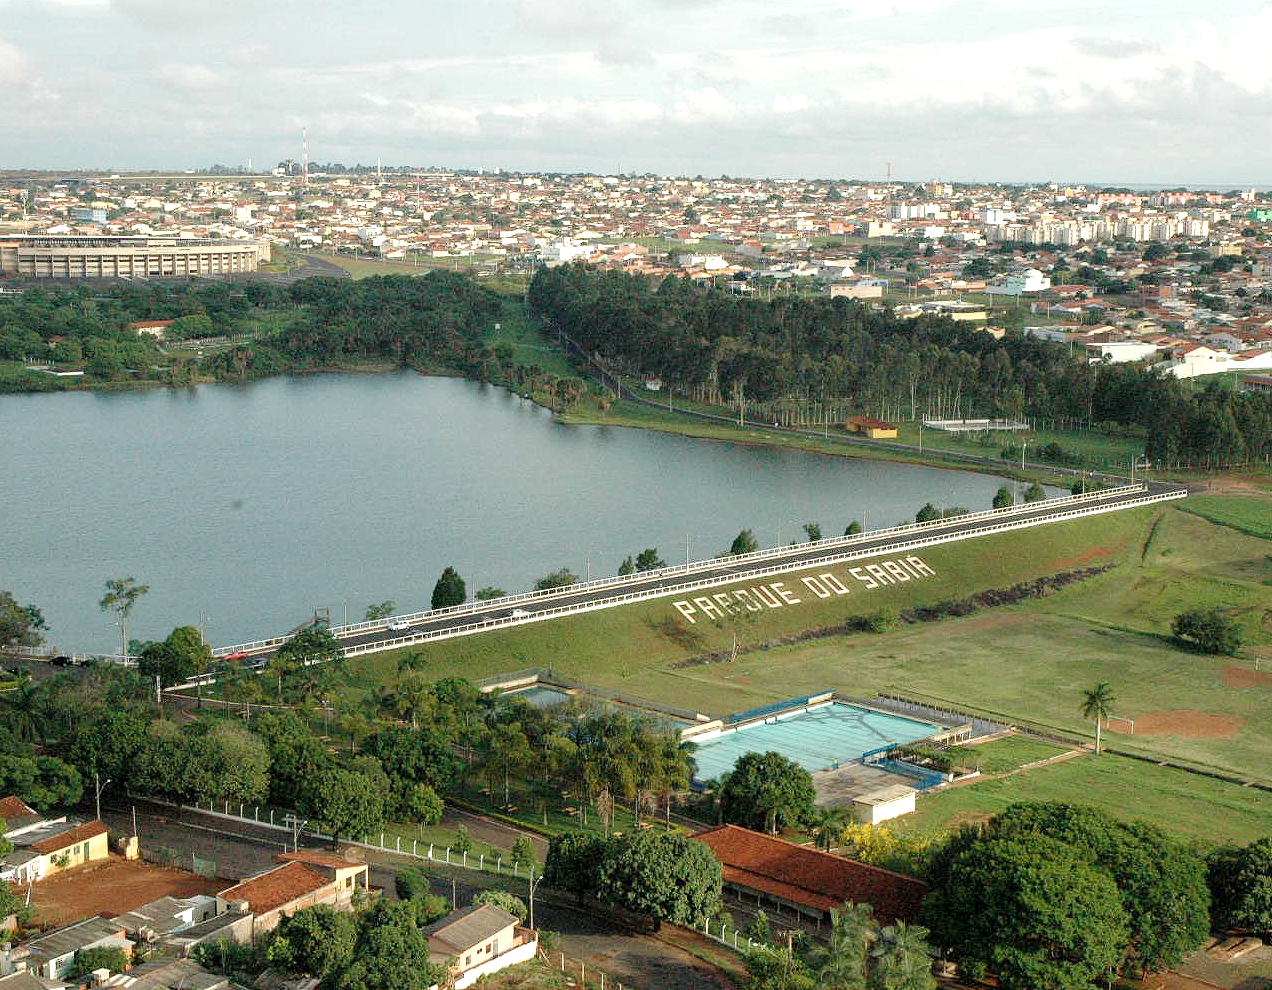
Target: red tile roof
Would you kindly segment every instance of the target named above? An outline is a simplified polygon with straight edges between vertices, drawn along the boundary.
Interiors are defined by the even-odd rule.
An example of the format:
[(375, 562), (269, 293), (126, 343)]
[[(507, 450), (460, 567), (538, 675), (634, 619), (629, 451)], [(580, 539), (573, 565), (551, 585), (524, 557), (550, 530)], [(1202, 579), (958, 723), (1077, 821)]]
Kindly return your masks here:
[(288, 904), (306, 895), (316, 893), (332, 885), (332, 880), (315, 872), (300, 862), (290, 862), (257, 877), (249, 879), (218, 894), (223, 901), (247, 900), (251, 910), (258, 915), (266, 913)]
[(795, 903), (822, 910), (838, 907), (847, 901), (872, 904), (875, 915), (883, 921), (903, 920), (914, 921), (928, 888), (923, 882), (897, 873), (731, 825), (724, 825), (693, 836), (710, 847), (722, 864), (726, 882), (771, 895)]
[(334, 869), (366, 868), (366, 864), (348, 859), (344, 857), (316, 850), (305, 849), (297, 852), (276, 854), (274, 858), (279, 862), (297, 862)]
[(37, 815), (35, 811), (14, 795), (0, 798), (0, 819), (10, 823), (21, 818)]
[(70, 846), (109, 832), (107, 827), (102, 821), (93, 821), (72, 828), (44, 839), (31, 843), (30, 848), (38, 853), (46, 855), (60, 851)]

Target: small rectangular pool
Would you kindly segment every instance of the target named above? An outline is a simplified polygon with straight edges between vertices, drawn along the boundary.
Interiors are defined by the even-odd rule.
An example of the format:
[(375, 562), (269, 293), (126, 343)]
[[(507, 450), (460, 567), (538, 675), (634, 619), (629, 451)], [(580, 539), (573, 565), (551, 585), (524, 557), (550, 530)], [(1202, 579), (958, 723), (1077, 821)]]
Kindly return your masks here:
[(563, 691), (544, 686), (533, 686), (513, 691), (505, 692), (500, 697), (520, 699), (537, 708), (546, 708), (570, 701), (571, 695)]
[(905, 744), (929, 737), (941, 729), (937, 725), (841, 702), (828, 702), (733, 728), (727, 727), (718, 735), (701, 740), (693, 757), (698, 767), (695, 779), (701, 782), (713, 780), (732, 770), (738, 758), (746, 753), (775, 751), (798, 763), (810, 772), (830, 769), (839, 764), (859, 759), (866, 753), (893, 744)]

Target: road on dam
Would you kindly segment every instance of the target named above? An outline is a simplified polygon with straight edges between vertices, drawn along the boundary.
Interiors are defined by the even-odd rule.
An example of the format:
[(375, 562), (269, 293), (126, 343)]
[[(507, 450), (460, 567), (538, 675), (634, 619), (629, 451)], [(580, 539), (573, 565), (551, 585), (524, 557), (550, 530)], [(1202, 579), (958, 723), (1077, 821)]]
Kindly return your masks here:
[[(680, 565), (618, 578), (607, 578), (572, 586), (331, 628), (349, 657), (470, 634), (657, 598), (676, 596), (675, 609), (690, 622), (717, 618), (720, 609), (782, 607), (784, 589), (767, 582), (772, 576), (861, 560), (863, 566), (848, 569), (867, 588), (923, 577), (925, 565), (903, 556), (919, 548), (1151, 504), (1184, 497), (1188, 493), (1183, 487), (1152, 482), (1135, 484), (944, 519)], [(283, 636), (217, 649), (216, 656), (261, 665), (289, 637)], [(799, 591), (823, 597), (848, 593), (839, 578), (826, 583), (805, 577)], [(722, 595), (704, 590), (761, 581), (758, 587)], [(891, 554), (903, 555), (882, 567), (870, 561)]]

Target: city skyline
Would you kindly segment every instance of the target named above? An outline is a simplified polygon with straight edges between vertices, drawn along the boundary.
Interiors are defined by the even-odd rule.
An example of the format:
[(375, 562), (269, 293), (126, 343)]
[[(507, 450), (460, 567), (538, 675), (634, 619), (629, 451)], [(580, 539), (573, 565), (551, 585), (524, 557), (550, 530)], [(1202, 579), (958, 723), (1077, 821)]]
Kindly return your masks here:
[(1257, 43), (1272, 27), (1269, 5), (1237, 0), (1199, 17), (1194, 4), (1130, 2), (1111, 9), (1060, 0), (1023, 4), (1009, 0), (900, 0), (882, 6), (843, 0), (798, 0), (777, 10), (755, 2), (701, 3), (685, 8), (658, 0), (615, 7), (558, 2), (466, 5), (403, 10), (388, 2), (359, 5), (356, 18), (332, 4), (283, 1), (267, 8), (193, 0), (177, 9), (151, 0), (0, 0), (0, 79), (22, 111), (12, 117), (0, 159), (1, 168), (184, 169), (252, 161), (258, 169), (300, 155), (300, 130), (308, 126), (313, 162), (441, 164), (460, 168), (880, 179), (891, 160), (897, 179), (1233, 186), (1266, 184), (1260, 137), (1272, 75)]

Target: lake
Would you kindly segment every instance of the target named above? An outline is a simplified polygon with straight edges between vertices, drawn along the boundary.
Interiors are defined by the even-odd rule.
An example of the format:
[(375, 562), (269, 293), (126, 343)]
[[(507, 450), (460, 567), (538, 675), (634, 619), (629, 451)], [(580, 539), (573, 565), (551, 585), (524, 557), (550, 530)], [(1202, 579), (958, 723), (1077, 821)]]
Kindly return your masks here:
[(42, 609), (50, 627), (47, 643), (65, 652), (118, 649), (118, 628), (98, 606), (107, 578), (129, 575), (151, 588), (135, 605), (129, 628), (132, 638), (162, 638), (177, 624), (197, 624), (203, 611), (208, 642), (223, 645), (287, 631), (324, 606), (335, 623), (362, 618), (367, 605), (393, 598), (401, 611), (427, 608), (436, 579), (447, 564), (458, 568), (471, 594), (484, 584), (521, 592), (546, 573), (566, 566), (582, 577), (613, 575), (624, 557), (655, 546), (668, 563), (713, 557), (726, 549), (741, 528), (752, 528), (762, 548), (805, 538), (800, 525), (815, 520), (830, 537), (856, 518), (870, 529), (909, 520), (923, 502), (987, 509), (1002, 480), (987, 475), (693, 439), (626, 428), (560, 425), (548, 411), (503, 390), (462, 380), (399, 373), (281, 377), (247, 384), (118, 393), (77, 393), (0, 396), (0, 499), (5, 519), (0, 588)]

